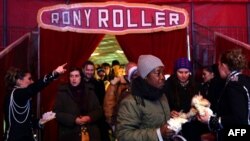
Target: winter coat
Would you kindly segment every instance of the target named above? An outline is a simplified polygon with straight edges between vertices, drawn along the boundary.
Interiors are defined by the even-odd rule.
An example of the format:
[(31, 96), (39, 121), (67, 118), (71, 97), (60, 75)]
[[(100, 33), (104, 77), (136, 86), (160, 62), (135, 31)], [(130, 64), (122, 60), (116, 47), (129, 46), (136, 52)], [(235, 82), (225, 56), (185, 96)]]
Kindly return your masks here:
[(101, 141), (100, 132), (97, 123), (102, 117), (103, 116), (103, 112), (101, 107), (95, 94), (93, 88), (88, 85), (84, 85), (84, 93), (83, 97), (84, 101), (83, 105), (87, 107), (87, 109), (83, 112), (82, 113), (80, 106), (82, 105), (78, 105), (72, 94), (71, 89), (70, 91), (69, 85), (64, 85), (60, 87), (59, 86), (58, 94), (56, 99), (55, 106), (54, 110), (56, 114), (56, 118), (58, 122), (59, 132), (59, 141), (80, 141), (81, 139), (81, 126), (76, 124), (75, 121), (78, 116), (82, 115), (82, 116), (86, 115), (90, 116), (91, 120), (91, 122), (87, 124), (87, 129), (89, 133), (90, 137), (90, 141)]
[(128, 95), (125, 99), (122, 100), (119, 106), (117, 120), (116, 131), (116, 135), (119, 141), (158, 141), (158, 138), (156, 130), (159, 128), (170, 119), (170, 111), (168, 103), (166, 96), (162, 93), (159, 98), (153, 100), (143, 97), (146, 95), (155, 95), (156, 92), (161, 92), (154, 88), (149, 88), (150, 86), (145, 84), (141, 84), (145, 80), (139, 80), (142, 78), (138, 78), (133, 81), (132, 91), (132, 95)]
[(119, 83), (115, 85), (111, 84), (109, 85), (107, 91), (105, 95), (103, 109), (104, 107), (104, 113), (106, 117), (106, 121), (110, 124), (108, 125), (115, 125), (116, 121), (117, 113), (120, 101), (125, 98), (128, 94), (132, 94), (131, 93), (129, 89), (129, 84), (125, 79), (121, 82), (123, 83), (119, 82)]
[[(166, 80), (163, 91), (165, 92), (169, 102), (170, 110), (173, 111), (188, 113), (190, 110), (192, 106), (191, 107), (191, 102), (194, 95), (198, 94), (198, 87), (197, 87), (195, 82), (191, 79), (191, 75), (190, 77), (187, 84), (183, 86), (181, 84), (178, 79), (176, 74), (173, 74)], [(200, 138), (201, 134), (208, 132), (208, 127), (204, 124), (200, 122), (195, 119), (193, 119), (188, 122), (182, 125), (182, 128), (181, 133), (186, 140), (195, 141), (200, 141)]]
[(19, 88), (17, 87), (13, 88), (5, 98), (4, 104), (4, 108), (6, 125), (6, 130), (4, 140), (9, 141), (34, 141), (33, 128), (35, 127), (39, 127), (38, 120), (37, 121), (33, 120), (32, 115), (32, 111), (31, 104), (32, 106), (31, 98), (36, 95), (44, 88), (53, 80), (57, 77), (58, 77), (58, 74), (54, 74), (50, 73), (51, 74), (46, 75), (34, 83), (29, 85), (27, 88)]
[(248, 110), (248, 106), (247, 106), (250, 98), (245, 89), (244, 90), (244, 86), (248, 91), (249, 94), (250, 90), (250, 78), (247, 76), (243, 75), (239, 75), (237, 80), (230, 80), (226, 86), (223, 93), (220, 97), (219, 100), (219, 109), (218, 116), (222, 116), (221, 123), (222, 121), (222, 125), (239, 124), (247, 125), (248, 124), (248, 120), (250, 120), (248, 117), (249, 116), (248, 114), (250, 111)]

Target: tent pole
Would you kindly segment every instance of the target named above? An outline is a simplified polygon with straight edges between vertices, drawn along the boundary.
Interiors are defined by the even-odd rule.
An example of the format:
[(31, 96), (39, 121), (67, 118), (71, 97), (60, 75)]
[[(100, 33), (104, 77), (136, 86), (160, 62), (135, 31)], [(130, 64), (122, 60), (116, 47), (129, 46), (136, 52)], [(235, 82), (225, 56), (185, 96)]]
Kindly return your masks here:
[(192, 61), (191, 60), (191, 56), (190, 49), (190, 40), (189, 31), (189, 27), (188, 26), (186, 30), (187, 34), (187, 37), (186, 35), (187, 39), (187, 52), (188, 60)]
[[(38, 43), (37, 41), (38, 45), (37, 52), (37, 58), (38, 56), (37, 61), (37, 74), (38, 80), (41, 76), (40, 75), (41, 71), (40, 73), (40, 27), (38, 27)], [(37, 118), (40, 118), (41, 112), (40, 110), (41, 106), (40, 108), (41, 102), (41, 93), (39, 92), (37, 96)], [(37, 140), (40, 141), (41, 141), (41, 130), (38, 130), (37, 133)]]

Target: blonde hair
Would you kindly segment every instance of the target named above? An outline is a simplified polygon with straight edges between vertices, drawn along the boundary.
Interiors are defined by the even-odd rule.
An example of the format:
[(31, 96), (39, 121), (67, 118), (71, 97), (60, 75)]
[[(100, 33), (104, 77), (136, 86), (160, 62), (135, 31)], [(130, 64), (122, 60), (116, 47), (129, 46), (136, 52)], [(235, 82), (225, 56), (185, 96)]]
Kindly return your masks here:
[(220, 58), (220, 62), (226, 64), (230, 70), (230, 71), (246, 69), (248, 65), (248, 63), (244, 54), (243, 54), (241, 49), (232, 49), (234, 50), (229, 50), (223, 53)]

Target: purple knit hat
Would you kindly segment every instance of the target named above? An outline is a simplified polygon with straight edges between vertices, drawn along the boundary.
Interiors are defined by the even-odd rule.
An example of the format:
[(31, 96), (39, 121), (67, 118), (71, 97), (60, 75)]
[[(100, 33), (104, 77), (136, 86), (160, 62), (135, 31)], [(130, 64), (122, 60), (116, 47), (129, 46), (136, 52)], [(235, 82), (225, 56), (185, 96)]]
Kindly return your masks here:
[(187, 59), (189, 58), (179, 58), (176, 62), (174, 70), (177, 71), (178, 69), (185, 68), (189, 70), (190, 71), (192, 71), (192, 67), (191, 62)]

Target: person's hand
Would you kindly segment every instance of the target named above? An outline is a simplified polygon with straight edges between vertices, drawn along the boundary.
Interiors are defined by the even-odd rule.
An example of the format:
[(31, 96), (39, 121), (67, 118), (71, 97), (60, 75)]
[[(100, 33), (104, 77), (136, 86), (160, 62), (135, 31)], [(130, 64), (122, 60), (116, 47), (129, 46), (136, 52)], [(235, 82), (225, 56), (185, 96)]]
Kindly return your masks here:
[(68, 63), (64, 63), (64, 64), (57, 67), (54, 71), (55, 72), (59, 74), (64, 74), (62, 73), (66, 72), (66, 69), (64, 68), (67, 64)]
[(91, 120), (90, 116), (81, 116), (81, 120), (83, 123), (87, 123), (91, 121)]
[(205, 111), (203, 115), (197, 114), (197, 119), (203, 123), (208, 123), (211, 117), (211, 115), (207, 112), (209, 111)]
[(171, 117), (175, 118), (173, 117), (179, 117), (180, 113), (174, 110), (172, 111), (171, 111), (170, 115), (171, 113)]
[(187, 118), (190, 118), (197, 115), (198, 111), (197, 112), (196, 108), (192, 107), (191, 108), (187, 114), (186, 113)]
[(81, 119), (82, 118), (78, 117), (75, 119), (75, 123), (78, 125), (82, 125)]
[(91, 121), (91, 118), (88, 116), (80, 116), (75, 119), (76, 124), (81, 125), (85, 124)]
[(161, 126), (160, 129), (161, 134), (163, 138), (168, 138), (172, 137), (175, 133), (176, 132), (172, 130), (170, 129), (169, 129), (167, 124), (165, 124)]
[(121, 78), (120, 77), (116, 77), (109, 82), (113, 85), (119, 84), (118, 83), (120, 82)]

